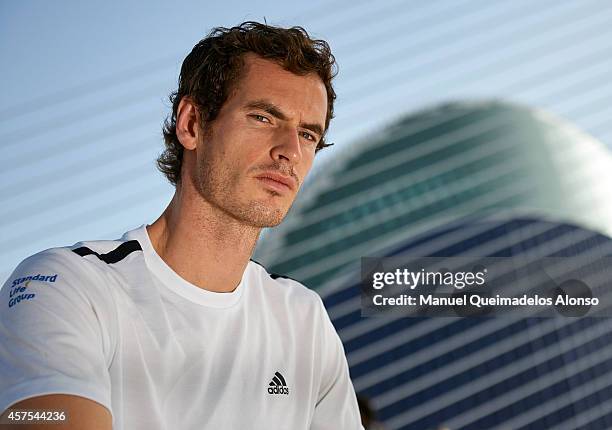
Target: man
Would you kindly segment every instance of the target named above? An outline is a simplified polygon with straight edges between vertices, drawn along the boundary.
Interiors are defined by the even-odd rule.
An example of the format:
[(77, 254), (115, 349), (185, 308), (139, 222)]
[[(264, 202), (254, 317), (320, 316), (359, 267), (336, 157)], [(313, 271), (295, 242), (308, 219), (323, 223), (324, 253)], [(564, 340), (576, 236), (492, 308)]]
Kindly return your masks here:
[(197, 44), (182, 65), (178, 91), (172, 97), (173, 111), (164, 128), (166, 150), (157, 163), (177, 190), (166, 211), (152, 224), (126, 233), (120, 240), (88, 242), (44, 251), (23, 261), (0, 291), (0, 410), (6, 410), (5, 423), (11, 409), (65, 412), (67, 418), (59, 428), (118, 429), (361, 429), (359, 413), (342, 346), (318, 295), (295, 281), (269, 275), (263, 267), (249, 259), (262, 229), (282, 222), (311, 166), (316, 152), (325, 146), (324, 137), (333, 113), (334, 60), (325, 42), (312, 40), (302, 28), (283, 29), (250, 22), (230, 29), (218, 28)]

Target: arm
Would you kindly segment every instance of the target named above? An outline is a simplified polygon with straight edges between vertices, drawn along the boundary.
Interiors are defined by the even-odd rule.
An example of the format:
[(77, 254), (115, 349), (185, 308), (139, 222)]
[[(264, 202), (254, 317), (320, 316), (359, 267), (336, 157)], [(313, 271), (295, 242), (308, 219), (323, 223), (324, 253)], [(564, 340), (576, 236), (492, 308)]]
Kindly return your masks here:
[(353, 385), (350, 378), (348, 365), (342, 343), (328, 315), (320, 298), (319, 298), (322, 314), (320, 351), (322, 375), (319, 394), (310, 428), (312, 430), (356, 430), (363, 429), (359, 410)]
[[(112, 331), (108, 297), (96, 289), (103, 283), (83, 267), (79, 256), (55, 250), (36, 255), (24, 261), (14, 272), (0, 291), (0, 411), (15, 408), (67, 411), (70, 419), (61, 428), (110, 428), (110, 377), (107, 367), (113, 352)], [(19, 429), (28, 428), (24, 424), (20, 424)]]
[[(53, 429), (60, 430), (73, 430), (86, 428), (90, 430), (112, 430), (112, 420), (110, 412), (103, 406), (91, 400), (82, 397), (69, 395), (54, 394), (34, 397), (21, 401), (13, 405), (2, 414), (2, 422), (7, 422), (6, 417), (11, 409), (29, 410), (62, 411), (66, 413), (67, 420), (58, 425), (53, 424)], [(47, 428), (49, 422), (42, 424), (10, 424), (0, 425), (0, 430), (7, 430), (11, 429), (20, 430), (31, 430)]]

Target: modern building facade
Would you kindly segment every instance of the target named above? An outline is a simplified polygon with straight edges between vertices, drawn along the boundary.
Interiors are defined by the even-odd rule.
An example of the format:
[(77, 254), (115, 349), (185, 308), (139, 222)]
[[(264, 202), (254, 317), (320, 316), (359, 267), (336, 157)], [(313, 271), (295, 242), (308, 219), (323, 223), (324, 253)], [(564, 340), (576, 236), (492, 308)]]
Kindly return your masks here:
[[(356, 389), (370, 398), (389, 428), (429, 429), (444, 423), (451, 428), (611, 428), (612, 380), (607, 372), (612, 369), (612, 324), (608, 318), (525, 318), (513, 321), (501, 318), (407, 318), (394, 320), (361, 317), (358, 283), (360, 257), (412, 254), (423, 256), (504, 256), (530, 261), (554, 255), (586, 259), (612, 255), (612, 202), (606, 197), (612, 187), (612, 158), (603, 145), (563, 121), (539, 111), (498, 102), (450, 104), (406, 117), (340, 153), (333, 162), (318, 170), (284, 225), (266, 234), (254, 257), (275, 272), (286, 274), (319, 291), (344, 342)], [(593, 283), (606, 283), (600, 276)]]

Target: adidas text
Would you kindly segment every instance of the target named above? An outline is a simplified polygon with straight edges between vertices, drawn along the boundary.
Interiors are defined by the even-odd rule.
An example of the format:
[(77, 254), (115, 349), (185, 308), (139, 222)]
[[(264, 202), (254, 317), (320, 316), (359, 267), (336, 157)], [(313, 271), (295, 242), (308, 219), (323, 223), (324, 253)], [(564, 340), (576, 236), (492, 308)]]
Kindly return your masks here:
[(271, 394), (283, 394), (287, 395), (289, 394), (289, 390), (288, 387), (276, 386), (272, 387), (268, 387), (268, 393)]

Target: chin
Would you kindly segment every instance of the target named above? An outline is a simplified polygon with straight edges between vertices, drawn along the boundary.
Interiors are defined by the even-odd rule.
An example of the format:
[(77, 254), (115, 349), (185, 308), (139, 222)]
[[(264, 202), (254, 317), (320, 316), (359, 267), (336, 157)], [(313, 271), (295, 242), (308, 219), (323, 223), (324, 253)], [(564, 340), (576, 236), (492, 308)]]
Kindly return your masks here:
[(233, 213), (234, 217), (240, 220), (246, 224), (258, 228), (265, 228), (274, 227), (280, 224), (284, 219), (288, 212), (288, 208), (283, 208), (271, 206), (260, 202), (254, 202), (248, 206)]
[(284, 219), (286, 215), (286, 212), (281, 212), (277, 213), (259, 214), (263, 216), (258, 216), (254, 217), (250, 220), (250, 224), (256, 227), (263, 228), (267, 228), (274, 227), (280, 224)]

